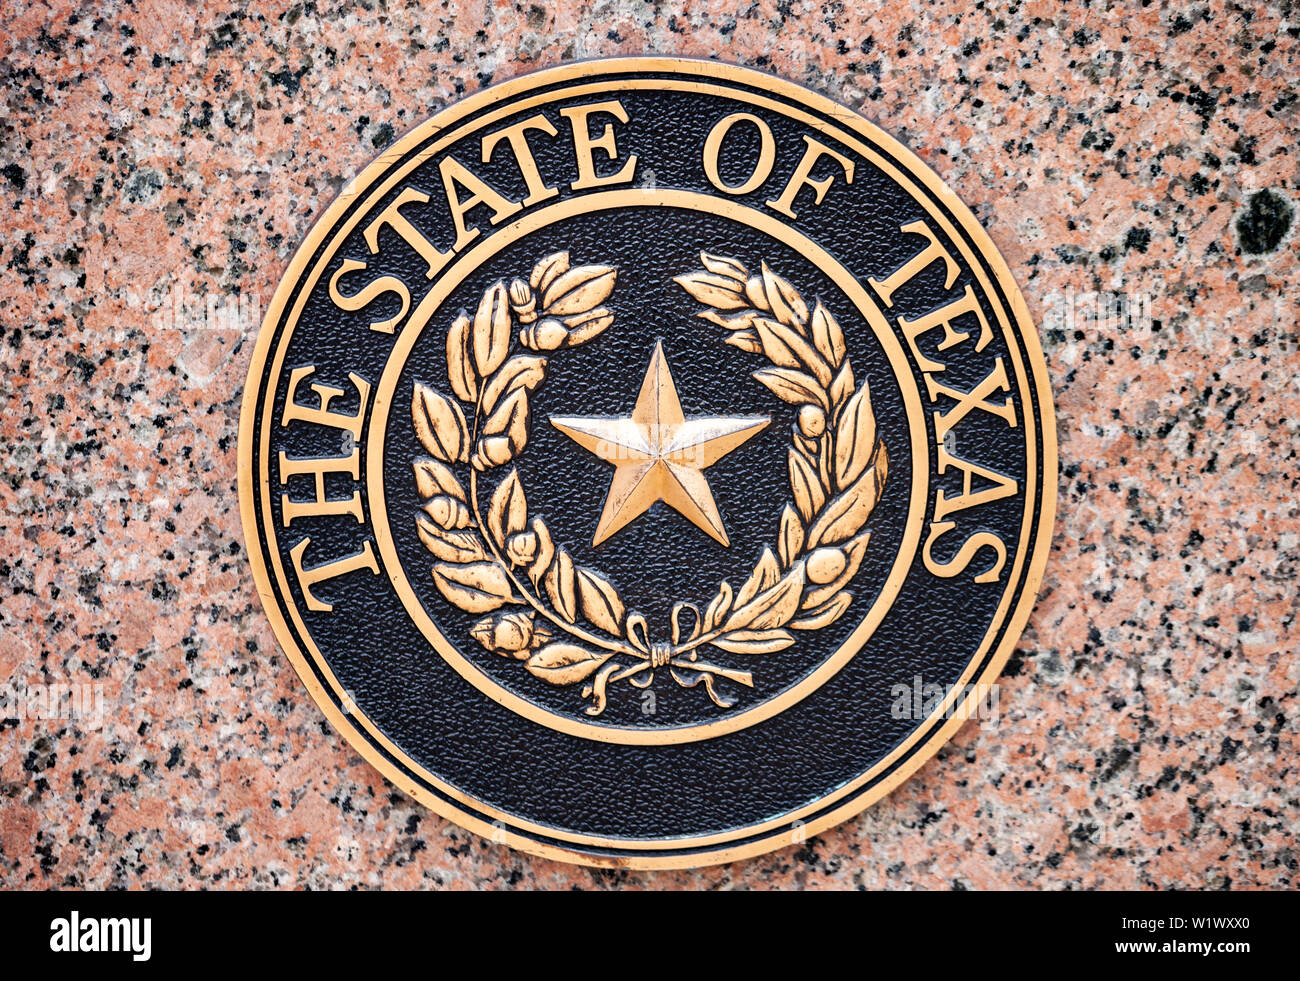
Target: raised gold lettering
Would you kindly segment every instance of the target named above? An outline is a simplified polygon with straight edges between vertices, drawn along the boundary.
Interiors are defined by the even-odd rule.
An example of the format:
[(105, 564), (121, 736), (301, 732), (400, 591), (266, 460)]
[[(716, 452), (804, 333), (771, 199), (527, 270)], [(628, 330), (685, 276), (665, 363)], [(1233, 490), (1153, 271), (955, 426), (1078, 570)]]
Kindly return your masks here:
[(929, 245), (881, 282), (869, 277), (868, 282), (879, 295), (887, 307), (892, 306), (892, 297), (895, 292), (933, 262), (942, 259), (945, 265), (945, 276), (944, 289), (950, 289), (955, 282), (959, 272), (957, 263), (939, 242), (935, 234), (924, 221), (919, 220), (899, 227), (902, 232), (923, 235), (928, 241)]
[(815, 193), (814, 203), (820, 205), (834, 180), (833, 175), (818, 179), (811, 177), (812, 170), (821, 157), (827, 156), (838, 162), (844, 172), (846, 183), (852, 184), (854, 173), (854, 164), (850, 159), (805, 134), (806, 150), (780, 197), (767, 202), (768, 206), (792, 219), (798, 218), (792, 206), (799, 192), (806, 187), (811, 187)]
[(598, 176), (595, 169), (594, 150), (603, 150), (610, 160), (617, 160), (618, 154), (612, 123), (606, 123), (600, 137), (593, 139), (590, 128), (590, 117), (597, 113), (608, 113), (624, 124), (629, 122), (628, 114), (619, 101), (609, 100), (581, 106), (564, 108), (559, 111), (569, 121), (577, 163), (579, 178), (570, 185), (573, 190), (581, 190), (614, 184), (631, 182), (634, 177), (637, 157), (633, 154), (615, 174)]
[[(770, 176), (775, 160), (775, 143), (770, 127), (761, 119), (749, 113), (734, 113), (725, 117), (715, 124), (705, 141), (703, 152), (703, 163), (706, 175), (711, 183), (720, 190), (733, 195), (743, 195), (756, 189)], [(758, 157), (750, 174), (743, 182), (733, 185), (725, 183), (719, 173), (719, 155), (723, 141), (732, 128), (739, 122), (749, 123), (757, 129), (760, 140), (760, 147)]]
[(430, 196), (408, 186), (365, 228), (363, 236), (371, 253), (376, 255), (379, 251), (378, 235), (384, 225), (389, 226), (427, 262), (426, 278), (431, 279), (444, 267), (451, 257), (451, 253), (444, 253), (435, 248), (428, 240), (400, 211), (403, 206), (413, 203), (428, 203)]
[[(522, 206), (503, 197), (452, 157), (446, 156), (440, 162), (439, 167), (456, 233), (453, 251), (458, 252), (481, 233), (478, 228), (466, 228), (465, 219), (468, 212), (482, 204), (492, 209), (491, 223), (495, 225), (519, 212)], [(461, 199), (457, 190), (458, 184), (470, 192), (470, 198)]]
[(558, 195), (558, 190), (547, 185), (543, 179), (527, 140), (527, 132), (532, 131), (542, 131), (554, 138), (557, 134), (557, 130), (544, 115), (538, 114), (493, 133), (482, 140), (482, 163), (490, 162), (494, 150), (503, 139), (508, 141), (529, 193), (521, 203), (525, 208)]

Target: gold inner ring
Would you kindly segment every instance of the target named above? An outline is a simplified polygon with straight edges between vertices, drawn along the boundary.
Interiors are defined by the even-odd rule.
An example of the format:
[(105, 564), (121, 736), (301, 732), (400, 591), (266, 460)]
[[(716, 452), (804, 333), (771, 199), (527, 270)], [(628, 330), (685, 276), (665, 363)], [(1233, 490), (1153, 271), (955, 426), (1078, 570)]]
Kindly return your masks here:
[[(638, 745), (664, 745), (698, 741), (734, 732), (778, 715), (819, 688), (862, 648), (884, 617), (903, 585), (919, 545), (928, 490), (929, 448), (921, 399), (902, 346), (885, 318), (857, 279), (812, 240), (772, 217), (748, 207), (695, 192), (675, 190), (620, 189), (598, 192), (557, 203), (509, 223), (456, 259), (419, 304), (398, 337), (375, 392), (366, 450), (367, 495), (376, 544), (384, 567), (406, 611), (433, 647), (458, 673), (488, 697), (529, 720), (565, 733), (599, 741)], [(516, 241), (551, 224), (579, 215), (631, 207), (670, 207), (721, 215), (770, 236), (810, 259), (846, 295), (866, 321), (887, 356), (902, 394), (908, 421), (912, 466), (908, 512), (901, 544), (881, 591), (855, 630), (839, 649), (795, 685), (750, 709), (714, 722), (669, 728), (645, 729), (595, 724), (557, 714), (519, 696), (483, 672), (442, 633), (418, 599), (399, 560), (388, 519), (383, 484), (384, 443), (398, 377), (421, 333), (445, 300), (469, 274)]]

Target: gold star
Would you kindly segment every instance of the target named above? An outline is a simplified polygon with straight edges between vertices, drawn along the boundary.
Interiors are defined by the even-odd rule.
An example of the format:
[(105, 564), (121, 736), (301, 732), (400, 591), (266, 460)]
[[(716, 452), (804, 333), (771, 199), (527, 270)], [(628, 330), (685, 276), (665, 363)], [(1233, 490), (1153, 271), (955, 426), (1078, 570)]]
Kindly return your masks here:
[(702, 471), (761, 431), (770, 421), (763, 417), (703, 417), (686, 420), (660, 343), (656, 345), (631, 417), (579, 417), (551, 418), (550, 423), (585, 449), (616, 468), (593, 539), (596, 547), (661, 499), (726, 547), (730, 544), (713, 496)]

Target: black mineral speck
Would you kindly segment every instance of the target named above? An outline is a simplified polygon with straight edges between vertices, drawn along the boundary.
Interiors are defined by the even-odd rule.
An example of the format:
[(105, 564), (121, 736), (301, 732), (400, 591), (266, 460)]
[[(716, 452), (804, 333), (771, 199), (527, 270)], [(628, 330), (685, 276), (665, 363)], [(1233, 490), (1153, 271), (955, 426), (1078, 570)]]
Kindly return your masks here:
[(1124, 244), (1126, 249), (1131, 251), (1135, 250), (1142, 253), (1146, 252), (1151, 239), (1151, 233), (1149, 229), (1135, 226), (1129, 229), (1126, 235)]
[(1271, 252), (1276, 248), (1290, 228), (1294, 217), (1294, 209), (1287, 199), (1272, 190), (1265, 189), (1256, 192), (1250, 197), (1247, 208), (1237, 219), (1236, 228), (1242, 252), (1249, 254), (1259, 254)]
[(22, 191), (26, 185), (26, 174), (20, 165), (11, 163), (3, 167), (0, 171), (13, 187), (18, 191)]

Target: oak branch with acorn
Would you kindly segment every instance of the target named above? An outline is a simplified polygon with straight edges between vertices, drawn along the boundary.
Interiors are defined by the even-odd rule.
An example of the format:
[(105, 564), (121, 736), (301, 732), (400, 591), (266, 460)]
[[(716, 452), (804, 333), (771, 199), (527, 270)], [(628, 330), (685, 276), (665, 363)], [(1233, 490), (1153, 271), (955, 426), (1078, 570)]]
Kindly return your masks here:
[[(600, 265), (572, 266), (566, 252), (539, 261), (527, 280), (500, 281), (485, 292), (473, 316), (463, 310), (448, 331), (446, 357), (451, 397), (417, 383), (411, 408), (414, 430), (428, 456), (413, 462), (416, 487), (424, 503), (416, 518), (418, 537), (435, 559), (432, 578), (443, 597), (466, 612), (487, 614), (470, 632), (485, 649), (521, 661), (529, 673), (553, 685), (581, 685), (589, 716), (602, 714), (610, 685), (623, 681), (643, 689), (663, 670), (681, 687), (701, 687), (720, 708), (735, 704), (722, 683), (753, 687), (752, 673), (700, 658), (705, 649), (746, 656), (776, 653), (794, 644), (793, 630), (819, 629), (842, 617), (853, 599), (847, 587), (860, 565), (870, 535), (861, 530), (885, 486), (888, 454), (878, 437), (867, 385), (855, 385), (840, 327), (819, 302), (811, 312), (794, 289), (765, 266), (753, 277), (739, 261), (702, 254), (703, 270), (676, 279), (705, 309), (699, 315), (729, 331), (725, 342), (771, 362), (753, 376), (780, 398), (799, 407), (788, 458), (792, 500), (783, 510), (776, 553), (766, 548), (747, 579), (735, 590), (724, 580), (706, 609), (680, 602), (672, 608), (668, 640), (652, 639), (645, 616), (627, 609), (616, 587), (597, 570), (576, 565), (567, 550), (555, 543), (542, 517), (532, 514), (516, 467), (505, 468), (525, 450), (531, 426), (530, 396), (546, 378), (547, 352), (577, 347), (610, 328), (614, 316), (604, 304), (616, 284), (616, 269)], [(479, 480), (494, 487), (481, 507)], [(468, 470), (468, 487), (456, 473)]]

